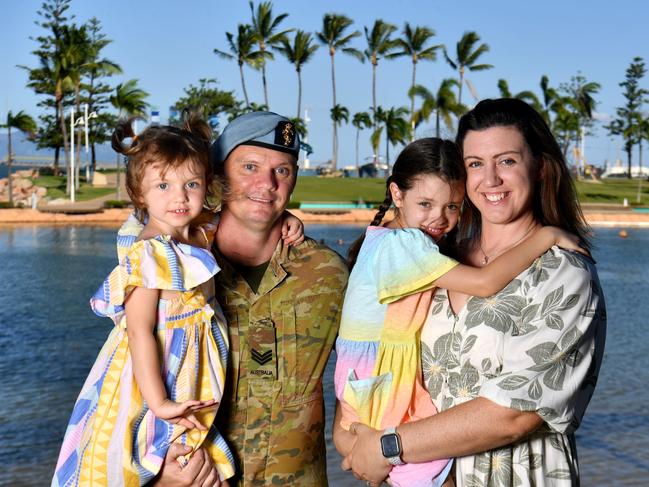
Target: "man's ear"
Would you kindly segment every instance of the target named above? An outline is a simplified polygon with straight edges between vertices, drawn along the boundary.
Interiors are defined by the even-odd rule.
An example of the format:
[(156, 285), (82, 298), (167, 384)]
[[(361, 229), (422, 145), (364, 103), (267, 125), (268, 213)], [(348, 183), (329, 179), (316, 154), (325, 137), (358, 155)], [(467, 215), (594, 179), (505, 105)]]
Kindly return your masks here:
[(392, 182), (389, 185), (389, 189), (391, 193), (393, 202), (394, 204), (397, 208), (401, 208), (403, 205), (403, 194), (402, 192), (396, 183)]

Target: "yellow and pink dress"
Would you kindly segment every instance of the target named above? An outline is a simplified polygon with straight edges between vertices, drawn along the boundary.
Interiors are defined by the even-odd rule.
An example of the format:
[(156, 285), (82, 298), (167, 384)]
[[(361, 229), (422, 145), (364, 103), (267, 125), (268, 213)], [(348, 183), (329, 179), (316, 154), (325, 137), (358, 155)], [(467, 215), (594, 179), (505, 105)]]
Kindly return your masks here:
[[(336, 344), (337, 361), (334, 380), (337, 397), (341, 405), (342, 427), (346, 429), (354, 422), (359, 422), (380, 430), (431, 416), (437, 412), (422, 382), (420, 343), (420, 332), (430, 308), (434, 289), (433, 282), (457, 265), (456, 261), (441, 254), (436, 244), (419, 229), (393, 229), (369, 226), (355, 265), (350, 275), (342, 312), (339, 334)], [(395, 466), (389, 475), (393, 485), (414, 487), (442, 485), (451, 465), (447, 459), (433, 462)]]
[[(213, 279), (219, 268), (209, 249), (217, 227), (212, 222), (201, 225), (206, 241), (206, 248), (200, 248), (185, 244), (163, 235), (137, 242), (132, 230), (141, 226), (132, 216), (119, 231), (118, 238), (119, 263), (91, 299), (92, 310), (98, 315), (112, 318), (115, 325), (95, 362), (75, 404), (65, 435), (52, 483), (54, 487), (143, 485), (152, 480), (160, 470), (169, 446), (174, 442), (207, 449), (214, 460), (222, 480), (234, 474), (232, 455), (226, 443), (213, 426), (207, 431), (191, 430), (156, 417), (144, 401), (133, 374), (131, 356), (128, 350), (127, 325), (124, 304), (130, 292), (137, 287), (178, 291), (178, 296), (171, 299), (160, 299), (156, 326), (154, 332), (158, 346), (162, 378), (170, 399), (181, 402), (192, 399), (220, 401), (223, 393), (228, 350), (228, 336), (224, 317), (215, 299)], [(213, 425), (216, 409), (197, 411), (196, 416), (206, 426)]]

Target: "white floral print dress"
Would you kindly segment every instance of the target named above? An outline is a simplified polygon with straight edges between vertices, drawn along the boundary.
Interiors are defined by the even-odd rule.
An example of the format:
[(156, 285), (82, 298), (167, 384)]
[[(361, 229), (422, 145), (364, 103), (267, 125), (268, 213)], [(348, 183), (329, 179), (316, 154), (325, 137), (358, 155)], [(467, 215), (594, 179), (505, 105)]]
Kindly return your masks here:
[(489, 298), (471, 297), (456, 315), (449, 305), (446, 289), (438, 290), (431, 306), (431, 312), (422, 330), (422, 365), (425, 383), (438, 410), (443, 411), (477, 397), (484, 397), (500, 405), (520, 410), (535, 411), (546, 421), (541, 428), (521, 442), (479, 454), (456, 459), (456, 486), (461, 487), (488, 486), (571, 486), (579, 483), (578, 463), (574, 435), (594, 390), (603, 354), (606, 329), (606, 316), (604, 300), (594, 266), (587, 258), (553, 247), (499, 293)]

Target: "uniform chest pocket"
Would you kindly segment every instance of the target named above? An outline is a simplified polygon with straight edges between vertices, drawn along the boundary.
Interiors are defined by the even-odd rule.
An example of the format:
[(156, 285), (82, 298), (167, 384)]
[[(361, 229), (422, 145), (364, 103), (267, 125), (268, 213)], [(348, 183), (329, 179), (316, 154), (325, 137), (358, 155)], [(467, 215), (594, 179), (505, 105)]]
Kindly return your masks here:
[(282, 383), (284, 405), (297, 405), (306, 403), (321, 397), (321, 380), (338, 328), (340, 297), (337, 293), (325, 293), (312, 296), (302, 297), (292, 301), (281, 302), (282, 314), (282, 327), (278, 328), (279, 358), (279, 376)]

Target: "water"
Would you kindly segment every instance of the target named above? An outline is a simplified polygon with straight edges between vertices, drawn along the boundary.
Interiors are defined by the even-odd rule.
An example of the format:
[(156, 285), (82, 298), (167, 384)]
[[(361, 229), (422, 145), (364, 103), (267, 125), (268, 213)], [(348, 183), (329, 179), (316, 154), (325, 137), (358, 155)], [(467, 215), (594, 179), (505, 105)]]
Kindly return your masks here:
[[(88, 298), (115, 264), (114, 228), (18, 226), (0, 228), (0, 378), (0, 459), (0, 485), (23, 486), (49, 485), (60, 443), (76, 396), (109, 330), (110, 321), (95, 317), (88, 306)], [(595, 238), (598, 267), (608, 306), (609, 326), (606, 352), (598, 387), (577, 437), (583, 485), (649, 485), (649, 416), (646, 405), (649, 401), (649, 343), (646, 317), (649, 313), (649, 275), (646, 271), (649, 260), (649, 230), (630, 230), (628, 239), (620, 239), (617, 229), (597, 229)], [(340, 460), (330, 441), (330, 417), (333, 410), (332, 359), (324, 380), (328, 418), (329, 474), (331, 486), (364, 485), (339, 469)], [(358, 226), (309, 225), (308, 234), (342, 253), (363, 229)]]

